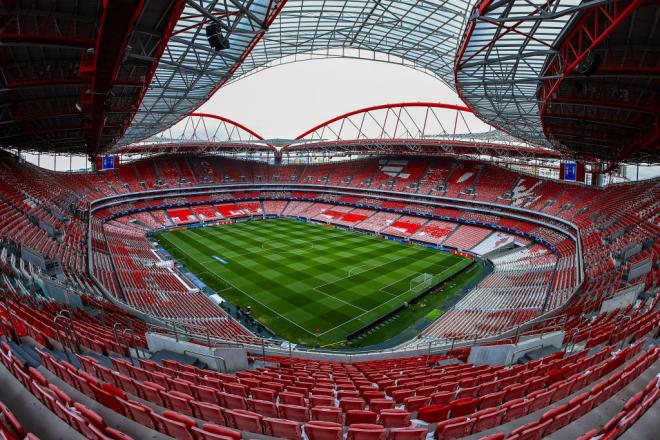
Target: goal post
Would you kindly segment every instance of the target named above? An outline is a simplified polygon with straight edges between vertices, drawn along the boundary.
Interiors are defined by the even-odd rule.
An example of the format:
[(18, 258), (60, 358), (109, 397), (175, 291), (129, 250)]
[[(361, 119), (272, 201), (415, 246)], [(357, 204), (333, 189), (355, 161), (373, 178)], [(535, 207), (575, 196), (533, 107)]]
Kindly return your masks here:
[(421, 273), (410, 280), (410, 291), (419, 292), (426, 290), (431, 288), (432, 286), (433, 275), (429, 273)]

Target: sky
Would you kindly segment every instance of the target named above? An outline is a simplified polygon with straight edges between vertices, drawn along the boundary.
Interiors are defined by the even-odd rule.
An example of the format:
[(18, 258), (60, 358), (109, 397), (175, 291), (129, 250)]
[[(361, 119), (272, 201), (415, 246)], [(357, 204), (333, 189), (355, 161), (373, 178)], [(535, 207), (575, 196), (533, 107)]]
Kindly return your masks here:
[(408, 67), (380, 62), (351, 59), (326, 59), (300, 62), (273, 67), (242, 79), (219, 90), (199, 111), (212, 113), (227, 117), (248, 127), (266, 138), (293, 138), (310, 128), (331, 118), (353, 110), (375, 105), (402, 102), (427, 101), (451, 104), (462, 104), (456, 93), (436, 78)]

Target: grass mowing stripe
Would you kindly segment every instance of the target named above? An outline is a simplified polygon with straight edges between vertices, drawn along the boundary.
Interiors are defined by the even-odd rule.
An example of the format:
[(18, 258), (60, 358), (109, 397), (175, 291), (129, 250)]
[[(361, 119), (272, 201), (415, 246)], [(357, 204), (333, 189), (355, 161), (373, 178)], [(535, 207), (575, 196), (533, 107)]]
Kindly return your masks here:
[[(265, 307), (268, 308), (274, 313), (278, 314), (277, 311), (271, 309), (269, 307), (250, 295), (226, 280), (214, 273), (209, 271), (204, 272), (209, 272), (213, 275), (220, 279), (231, 287), (238, 290), (245, 295)], [(289, 320), (284, 316), (280, 315), (294, 325), (298, 326), (301, 329), (311, 334), (313, 334), (293, 321)], [(172, 243), (176, 248), (176, 246), (168, 237), (167, 239), (171, 245)], [(181, 250), (181, 248), (178, 249)]]
[[(383, 307), (392, 302), (403, 297), (407, 298), (417, 294), (409, 290), (401, 293), (393, 298), (389, 299), (380, 305), (379, 308)], [(353, 318), (349, 321), (344, 324), (347, 324), (353, 321), (361, 318), (364, 314)], [(456, 265), (464, 265), (465, 261), (457, 262)], [(450, 272), (454, 268), (453, 265), (450, 269), (445, 270), (445, 272)], [(332, 329), (328, 331), (333, 331), (337, 329)], [(372, 309), (370, 312), (375, 312)]]
[[(421, 273), (437, 274), (459, 270), (455, 262), (468, 260), (450, 254), (344, 230), (287, 219), (276, 219), (160, 233), (155, 237), (176, 258), (200, 279), (228, 300), (243, 307), (252, 306), (254, 316), (285, 339), (315, 345), (322, 345), (344, 340), (350, 333), (411, 299), (410, 280)], [(223, 264), (213, 259), (214, 254), (228, 263)]]

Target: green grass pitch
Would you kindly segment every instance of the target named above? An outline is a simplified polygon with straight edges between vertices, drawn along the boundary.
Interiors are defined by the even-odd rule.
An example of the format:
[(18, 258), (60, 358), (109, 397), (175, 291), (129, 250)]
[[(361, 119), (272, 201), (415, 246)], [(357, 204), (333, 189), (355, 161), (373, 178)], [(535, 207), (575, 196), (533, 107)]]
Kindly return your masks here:
[(411, 290), (411, 280), (423, 273), (432, 274), (434, 284), (451, 277), (471, 264), (471, 260), (456, 255), (344, 230), (287, 219), (272, 219), (259, 221), (241, 222), (235, 224), (159, 233), (155, 237), (169, 253), (223, 298), (244, 308), (250, 305), (254, 317), (281, 337), (292, 342), (322, 346), (346, 340), (347, 336), (380, 318), (421, 293), (418, 288)]

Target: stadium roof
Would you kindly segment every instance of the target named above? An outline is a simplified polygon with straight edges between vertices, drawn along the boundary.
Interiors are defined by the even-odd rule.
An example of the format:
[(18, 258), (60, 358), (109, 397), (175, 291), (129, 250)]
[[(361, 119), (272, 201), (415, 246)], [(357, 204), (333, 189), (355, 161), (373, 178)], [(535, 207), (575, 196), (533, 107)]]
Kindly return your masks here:
[(532, 144), (541, 154), (551, 149), (586, 160), (657, 160), (659, 136), (657, 70), (660, 7), (650, 0), (134, 0), (100, 1), (54, 0), (50, 2), (16, 2), (1, 5), (0, 48), (4, 57), (0, 70), (0, 146), (43, 151), (96, 153), (109, 150), (120, 152), (189, 116), (222, 85), (286, 60), (344, 56), (400, 63), (429, 73), (458, 91), (475, 114), (494, 127)]
[[(449, 84), (452, 80), (452, 64), (466, 13), (469, 9), (469, 0), (398, 0), (394, 1), (352, 0), (295, 0), (281, 1), (267, 0), (222, 2), (202, 0), (188, 3), (160, 62), (153, 81), (132, 126), (121, 140), (119, 144), (129, 144), (156, 133), (199, 107), (218, 88), (231, 79), (236, 79), (283, 57), (313, 52), (332, 57), (332, 49), (351, 48), (364, 50), (365, 58), (376, 52), (389, 54), (409, 64), (428, 71)], [(230, 48), (216, 52), (210, 48), (204, 30), (210, 15), (220, 18)], [(200, 7), (206, 10), (200, 17)]]
[(1, 2), (0, 7), (0, 129), (0, 145), (33, 150), (64, 152), (96, 152), (109, 148), (123, 134), (139, 104), (144, 88), (148, 84), (173, 23), (178, 17), (183, 1), (159, 0), (117, 0), (110, 2), (98, 0), (54, 0), (45, 2), (29, 1)]
[(485, 121), (517, 137), (540, 145), (551, 146), (568, 155), (588, 160), (601, 159), (617, 162), (623, 160), (658, 160), (659, 110), (660, 98), (657, 85), (660, 9), (655, 2), (640, 0), (611, 1), (605, 0), (480, 0), (472, 11), (464, 38), (456, 58), (456, 84), (461, 98)]

